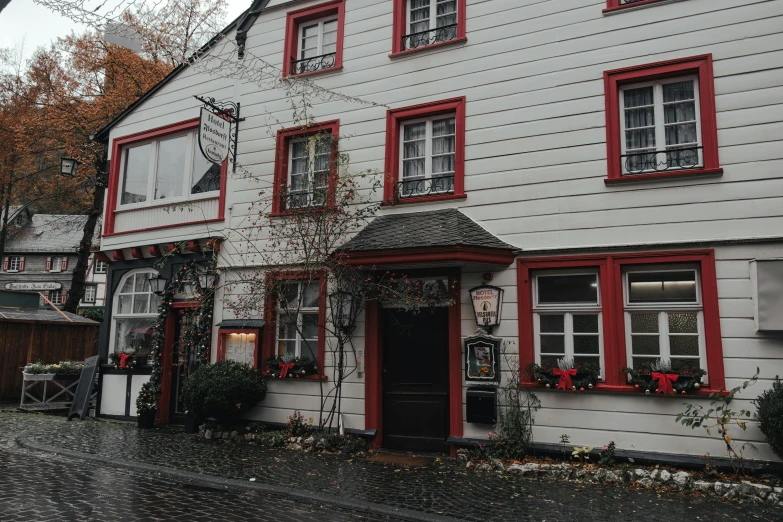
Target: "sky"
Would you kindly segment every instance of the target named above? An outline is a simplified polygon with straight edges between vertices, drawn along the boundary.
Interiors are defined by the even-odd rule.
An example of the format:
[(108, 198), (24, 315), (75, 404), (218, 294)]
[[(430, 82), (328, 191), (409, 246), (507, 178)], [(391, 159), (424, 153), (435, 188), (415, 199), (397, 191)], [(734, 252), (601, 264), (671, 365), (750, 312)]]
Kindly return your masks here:
[[(25, 57), (30, 58), (38, 46), (47, 46), (52, 41), (59, 37), (66, 36), (72, 31), (81, 32), (86, 28), (35, 3), (31, 0), (12, 0), (0, 13), (0, 48), (12, 48), (23, 43)], [(227, 0), (228, 8), (226, 19), (226, 24), (236, 18), (251, 4), (251, 0)]]

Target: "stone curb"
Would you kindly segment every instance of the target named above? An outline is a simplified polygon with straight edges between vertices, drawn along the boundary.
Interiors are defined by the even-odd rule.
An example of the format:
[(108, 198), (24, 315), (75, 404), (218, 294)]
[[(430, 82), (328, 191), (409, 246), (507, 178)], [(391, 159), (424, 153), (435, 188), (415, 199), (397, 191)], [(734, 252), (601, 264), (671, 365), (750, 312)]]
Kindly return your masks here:
[(254, 491), (286, 497), (295, 500), (303, 500), (309, 503), (322, 502), (346, 509), (402, 519), (414, 522), (457, 522), (454, 518), (415, 511), (405, 508), (397, 508), (377, 503), (314, 492), (301, 492), (280, 486), (212, 476), (145, 463), (123, 461), (35, 443), (22, 436), (16, 438), (16, 444), (23, 448), (116, 467), (168, 476), (191, 484), (231, 491), (235, 490)]

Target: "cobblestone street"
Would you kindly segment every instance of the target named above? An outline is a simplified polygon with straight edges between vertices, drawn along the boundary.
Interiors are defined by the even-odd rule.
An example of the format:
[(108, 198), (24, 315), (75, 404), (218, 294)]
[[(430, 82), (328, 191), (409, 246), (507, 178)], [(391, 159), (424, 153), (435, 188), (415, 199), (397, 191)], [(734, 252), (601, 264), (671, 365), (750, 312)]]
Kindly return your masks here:
[(317, 455), (262, 448), (225, 441), (204, 441), (193, 436), (166, 430), (139, 430), (133, 425), (90, 420), (69, 422), (59, 417), (1, 412), (0, 423), (0, 520), (150, 520), (154, 519), (307, 521), (314, 520), (520, 520), (541, 521), (590, 520), (637, 521), (653, 517), (663, 520), (782, 520), (779, 508), (724, 502), (710, 498), (576, 483), (562, 484), (518, 477), (470, 472), (455, 468), (451, 459), (440, 459), (425, 467), (404, 467), (368, 462), (363, 456)]

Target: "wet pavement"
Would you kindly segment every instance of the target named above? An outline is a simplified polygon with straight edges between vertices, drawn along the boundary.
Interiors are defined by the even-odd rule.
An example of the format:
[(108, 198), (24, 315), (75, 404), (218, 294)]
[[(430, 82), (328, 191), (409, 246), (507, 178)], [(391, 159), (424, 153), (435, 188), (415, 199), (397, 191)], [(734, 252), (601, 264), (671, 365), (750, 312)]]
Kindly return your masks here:
[(562, 521), (569, 520), (634, 521), (652, 518), (664, 520), (783, 520), (780, 507), (732, 503), (693, 494), (660, 493), (612, 486), (554, 482), (497, 474), (478, 473), (455, 467), (452, 459), (439, 459), (424, 467), (405, 467), (367, 461), (365, 456), (311, 454), (262, 448), (228, 441), (205, 441), (194, 436), (165, 430), (139, 430), (134, 426), (93, 420), (66, 422), (63, 418), (0, 412), (0, 483), (13, 486), (0, 488), (0, 520), (149, 520), (153, 519), (236, 520), (251, 518), (258, 520), (435, 520), (448, 518), (473, 521), (498, 520)]

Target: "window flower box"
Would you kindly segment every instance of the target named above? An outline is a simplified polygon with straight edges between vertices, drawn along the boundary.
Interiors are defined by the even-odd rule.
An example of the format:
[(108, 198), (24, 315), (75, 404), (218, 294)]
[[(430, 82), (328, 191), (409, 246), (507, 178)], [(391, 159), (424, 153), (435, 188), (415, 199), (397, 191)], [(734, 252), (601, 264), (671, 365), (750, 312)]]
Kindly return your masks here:
[(642, 390), (647, 394), (658, 393), (671, 395), (684, 394), (702, 388), (702, 379), (706, 372), (700, 368), (679, 370), (679, 372), (672, 370), (665, 364), (644, 365), (636, 369), (630, 368), (621, 369), (629, 375), (629, 380), (635, 389)]
[(271, 378), (286, 379), (301, 378), (307, 376), (318, 374), (318, 367), (316, 361), (308, 357), (299, 357), (294, 359), (278, 357), (273, 357), (267, 360), (267, 369), (263, 374)]
[(558, 361), (558, 367), (547, 366), (543, 367), (533, 363), (528, 366), (528, 371), (532, 376), (535, 381), (546, 388), (559, 389), (566, 391), (583, 391), (591, 389), (597, 385), (598, 377), (600, 374), (600, 367), (592, 363), (587, 363), (580, 365), (574, 365), (572, 359), (563, 358)]

